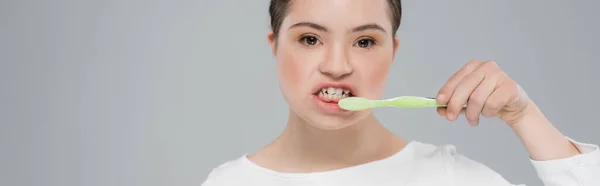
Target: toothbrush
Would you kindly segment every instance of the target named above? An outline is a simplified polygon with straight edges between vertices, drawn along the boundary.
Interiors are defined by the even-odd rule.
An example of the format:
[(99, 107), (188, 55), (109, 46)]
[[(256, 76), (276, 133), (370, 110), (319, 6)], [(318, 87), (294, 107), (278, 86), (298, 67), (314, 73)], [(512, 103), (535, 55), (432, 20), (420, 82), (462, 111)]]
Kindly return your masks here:
[(400, 97), (393, 98), (382, 100), (372, 100), (364, 98), (358, 97), (350, 97), (339, 100), (338, 104), (340, 108), (347, 110), (354, 111), (379, 107), (386, 107), (409, 108), (414, 108), (437, 107), (446, 107), (447, 105), (438, 104), (435, 98), (429, 97), (407, 96), (402, 96)]

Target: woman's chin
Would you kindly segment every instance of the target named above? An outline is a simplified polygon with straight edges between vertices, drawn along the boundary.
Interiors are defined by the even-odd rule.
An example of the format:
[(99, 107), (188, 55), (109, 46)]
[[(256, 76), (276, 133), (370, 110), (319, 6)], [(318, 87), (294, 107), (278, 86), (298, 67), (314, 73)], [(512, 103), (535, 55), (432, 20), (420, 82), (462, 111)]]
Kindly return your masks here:
[[(316, 128), (323, 130), (338, 130), (346, 128), (355, 125), (365, 117), (359, 117), (358, 113), (352, 114), (354, 115), (344, 117), (336, 116), (332, 116), (324, 115), (312, 117), (307, 123)], [(360, 115), (364, 115), (366, 113), (360, 113)]]
[(300, 109), (291, 109), (292, 112), (297, 116), (296, 119), (304, 120), (300, 123), (304, 123), (314, 128), (321, 130), (338, 130), (350, 127), (359, 123), (360, 123), (366, 119), (371, 115), (371, 110), (355, 111), (351, 111), (339, 112), (335, 113), (324, 111), (318, 108), (312, 108), (308, 109), (302, 108)]

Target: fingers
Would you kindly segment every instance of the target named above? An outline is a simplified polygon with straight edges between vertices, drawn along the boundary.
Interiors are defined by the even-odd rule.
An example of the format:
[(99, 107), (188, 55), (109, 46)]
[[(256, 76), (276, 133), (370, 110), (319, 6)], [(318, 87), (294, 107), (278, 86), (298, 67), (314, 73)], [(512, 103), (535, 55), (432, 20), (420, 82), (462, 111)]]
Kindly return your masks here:
[(503, 85), (499, 85), (497, 89), (489, 96), (482, 111), (482, 115), (486, 117), (491, 117), (496, 116), (501, 109), (512, 99), (511, 94), (511, 92), (514, 92), (516, 88), (507, 83), (507, 84)]
[[(447, 107), (437, 107), (437, 111), (440, 116), (444, 116), (444, 118), (447, 114)], [(459, 115), (461, 114), (465, 114), (466, 110), (467, 109), (463, 107), (460, 112)]]
[[(505, 75), (495, 62), (491, 61), (485, 62), (474, 60), (469, 63), (464, 67), (452, 76), (440, 90), (437, 99), (438, 103), (448, 105), (444, 108), (438, 108), (437, 111), (440, 116), (444, 116), (450, 121), (455, 121), (459, 115), (464, 114), (469, 123), (474, 126), (479, 125), (479, 119), (482, 114), (487, 117), (495, 116), (511, 98), (508, 98), (513, 88), (501, 87), (500, 85), (503, 74)], [(466, 103), (467, 107), (463, 108)]]
[(446, 116), (448, 120), (452, 121), (456, 120), (461, 110), (470, 98), (470, 96), (474, 90), (478, 87), (485, 78), (485, 74), (481, 72), (473, 72), (465, 77), (457, 84), (455, 89), (448, 103)]
[(468, 101), (465, 115), (469, 123), (470, 124), (475, 126), (479, 124), (479, 118), (490, 96), (496, 89), (497, 79), (492, 77), (489, 77), (484, 79), (482, 83), (474, 90), (470, 97)]
[(443, 104), (447, 104), (452, 96), (456, 87), (463, 78), (472, 72), (480, 66), (483, 62), (482, 62), (478, 60), (473, 60), (468, 63), (462, 68), (450, 77), (438, 93), (436, 97), (438, 103)]

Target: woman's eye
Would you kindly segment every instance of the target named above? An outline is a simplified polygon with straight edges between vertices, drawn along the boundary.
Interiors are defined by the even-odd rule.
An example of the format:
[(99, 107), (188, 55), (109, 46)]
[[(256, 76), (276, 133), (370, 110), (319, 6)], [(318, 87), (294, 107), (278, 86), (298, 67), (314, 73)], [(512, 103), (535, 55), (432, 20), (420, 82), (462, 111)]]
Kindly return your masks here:
[(364, 48), (370, 48), (375, 42), (374, 40), (370, 39), (362, 39), (360, 40), (355, 44), (359, 47)]
[(301, 42), (303, 42), (303, 44), (310, 45), (310, 46), (318, 44), (319, 42), (318, 38), (317, 38), (313, 36), (306, 36), (301, 39)]

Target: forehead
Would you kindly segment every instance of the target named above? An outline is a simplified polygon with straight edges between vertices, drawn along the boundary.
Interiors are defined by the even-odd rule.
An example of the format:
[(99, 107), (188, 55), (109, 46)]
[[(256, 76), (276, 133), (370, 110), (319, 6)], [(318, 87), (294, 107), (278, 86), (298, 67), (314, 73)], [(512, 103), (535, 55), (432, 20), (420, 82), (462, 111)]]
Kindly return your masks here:
[(377, 24), (382, 26), (389, 32), (391, 32), (391, 23), (390, 21), (387, 0), (293, 0), (291, 3), (291, 7), (289, 7), (288, 14), (284, 20), (282, 26), (287, 27), (298, 22), (313, 22), (324, 26), (334, 30), (346, 29), (360, 25), (371, 23)]

